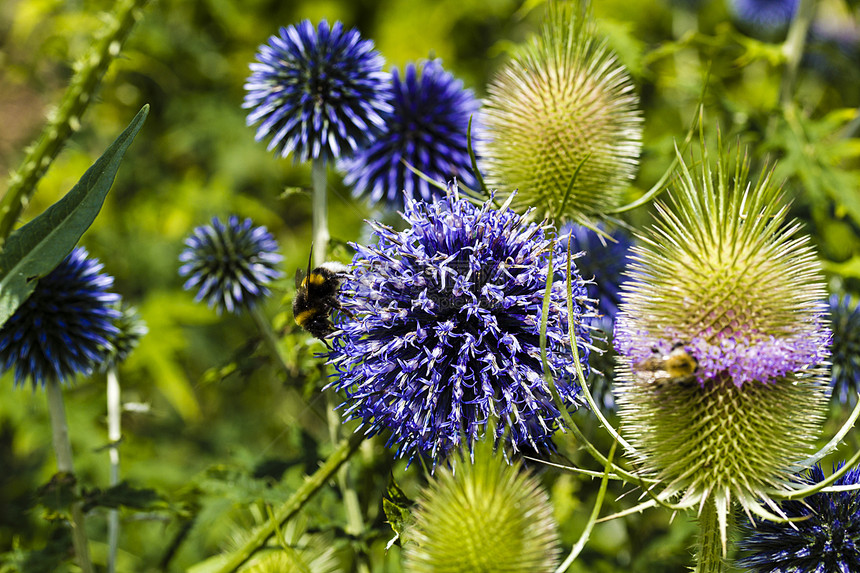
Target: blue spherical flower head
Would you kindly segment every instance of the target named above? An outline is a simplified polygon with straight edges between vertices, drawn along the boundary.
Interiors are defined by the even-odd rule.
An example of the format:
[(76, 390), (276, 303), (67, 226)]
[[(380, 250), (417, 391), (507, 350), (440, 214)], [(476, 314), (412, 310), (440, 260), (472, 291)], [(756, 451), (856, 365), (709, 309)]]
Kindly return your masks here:
[(198, 226), (185, 242), (186, 248), (180, 255), (179, 260), (184, 263), (179, 270), (180, 276), (189, 276), (183, 288), (187, 290), (197, 288), (196, 302), (206, 299), (209, 306), (216, 308), (219, 314), (224, 310), (235, 312), (251, 308), (270, 294), (268, 286), (283, 275), (277, 267), (282, 259), (275, 238), (262, 226), (254, 226), (250, 218), (240, 222), (236, 215), (230, 217), (226, 226), (217, 218), (213, 218), (211, 225)]
[[(800, 500), (784, 501), (778, 505), (787, 518), (803, 518), (789, 524), (756, 519), (754, 523), (745, 523), (745, 536), (739, 545), (745, 556), (738, 561), (738, 565), (751, 573), (830, 572), (846, 573), (860, 571), (860, 490), (856, 490), (817, 493)], [(854, 486), (860, 483), (860, 470), (852, 469), (837, 480), (834, 485)], [(825, 479), (820, 466), (814, 466), (802, 480), (811, 485)]]
[[(341, 163), (346, 172), (345, 183), (352, 187), (356, 196), (367, 195), (373, 203), (383, 200), (402, 208), (404, 198), (430, 200), (445, 193), (439, 191), (404, 165), (404, 161), (431, 179), (444, 183), (455, 177), (467, 187), (474, 188), (477, 184), (471, 165), (467, 144), (467, 130), (470, 118), (477, 113), (480, 105), (471, 91), (463, 88), (463, 83), (444, 70), (438, 60), (428, 60), (419, 69), (413, 64), (407, 65), (403, 79), (397, 69), (392, 70), (393, 112), (386, 119), (385, 128), (368, 147)], [(473, 137), (477, 131), (473, 120)]]
[(831, 325), (833, 333), (831, 348), (833, 396), (843, 403), (855, 404), (860, 387), (860, 307), (846, 294), (843, 298), (833, 294), (829, 300)]
[(100, 273), (103, 267), (96, 259), (88, 258), (85, 248), (79, 247), (71, 252), (53, 271), (39, 280), (34, 291), (0, 330), (0, 362), (6, 371), (15, 366), (15, 385), (23, 384), (28, 377), (34, 386), (43, 386), (47, 380), (67, 381), (79, 373), (87, 375), (101, 362), (110, 350), (110, 340), (118, 333), (114, 322), (119, 316), (119, 311), (114, 307), (120, 296), (107, 291), (113, 284), (113, 277)]
[(338, 21), (332, 27), (323, 19), (315, 30), (310, 21), (306, 20), (297, 25), (280, 28), (278, 35), (271, 36), (267, 45), (260, 45), (256, 63), (250, 65), (252, 73), (244, 87), (247, 91), (242, 108), (252, 109), (247, 118), (248, 126), (260, 122), (256, 134), (256, 141), (271, 137), (268, 148), (285, 157), (292, 153), (296, 162), (317, 158), (325, 162), (351, 154), (368, 143), (373, 135), (384, 127), (383, 115), (392, 111), (389, 102), (389, 75), (382, 71), (384, 60), (374, 49), (372, 41), (362, 39), (357, 29), (346, 31)]
[(331, 339), (330, 363), (338, 370), (333, 385), (349, 396), (343, 406), (349, 419), (361, 419), (368, 434), (390, 429), (389, 445), (398, 447), (397, 455), (410, 459), (417, 453), (432, 456), (434, 463), (465, 437), (470, 445), (481, 436), (492, 418), (498, 436), (507, 431), (514, 446), (541, 447), (557, 428), (560, 414), (553, 403), (542, 368), (539, 338), (548, 267), (553, 261), (547, 328), (547, 365), (565, 404), (572, 408), (578, 405), (576, 375), (568, 334), (569, 313), (575, 326), (578, 353), (586, 372), (591, 338), (587, 323), (594, 311), (588, 300), (584, 282), (574, 269), (571, 274), (572, 308), (567, 306), (566, 251), (544, 235), (545, 226), (529, 222), (506, 206), (495, 210), (489, 202), (478, 207), (452, 193), (432, 203), (407, 199), (403, 213), (407, 228), (400, 231), (373, 222), (376, 246), (353, 245), (357, 251), (339, 297), (346, 315)]
[(788, 25), (798, 8), (799, 0), (732, 0), (730, 4), (733, 11), (739, 19), (748, 24), (769, 29), (783, 28)]

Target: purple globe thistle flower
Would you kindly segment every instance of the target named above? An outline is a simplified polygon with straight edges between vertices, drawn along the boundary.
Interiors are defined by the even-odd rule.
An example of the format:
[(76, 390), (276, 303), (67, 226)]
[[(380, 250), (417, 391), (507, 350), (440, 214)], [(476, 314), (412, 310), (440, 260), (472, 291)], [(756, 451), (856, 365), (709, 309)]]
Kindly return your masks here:
[(189, 277), (183, 286), (185, 290), (199, 288), (195, 301), (206, 299), (209, 307), (216, 307), (219, 314), (224, 310), (236, 313), (243, 309), (249, 309), (270, 294), (268, 285), (283, 275), (277, 266), (283, 258), (278, 252), (278, 243), (264, 226), (253, 226), (251, 219), (247, 218), (241, 222), (237, 216), (231, 215), (226, 226), (217, 218), (213, 218), (211, 225), (198, 226), (185, 242), (186, 248), (180, 255), (179, 260), (184, 263), (179, 270), (180, 275)]
[(382, 199), (402, 207), (404, 198), (429, 200), (443, 194), (404, 165), (402, 160), (432, 179), (444, 183), (455, 177), (467, 187), (473, 188), (477, 185), (467, 147), (467, 129), (470, 117), (478, 111), (480, 104), (471, 91), (463, 88), (463, 83), (444, 70), (438, 60), (428, 60), (419, 67), (409, 63), (402, 79), (397, 69), (392, 70), (393, 113), (386, 118), (385, 128), (368, 147), (342, 162), (342, 167), (346, 172), (345, 183), (353, 188), (354, 196), (367, 195), (374, 204)]
[(767, 29), (777, 29), (787, 26), (796, 12), (799, 4), (799, 0), (731, 0), (730, 5), (731, 11), (743, 22), (753, 26), (757, 26)]
[[(753, 524), (747, 521), (743, 528), (745, 535), (739, 545), (745, 556), (738, 560), (738, 565), (751, 573), (828, 572), (846, 573), (860, 571), (860, 490), (855, 489), (850, 491), (820, 492), (809, 496), (802, 500), (791, 500), (782, 502), (778, 505), (786, 517), (803, 519), (789, 523), (779, 523), (756, 519)], [(860, 470), (852, 469), (835, 481), (835, 486), (855, 486), (860, 484)], [(824, 480), (822, 469), (816, 464), (800, 480), (810, 485)]]
[(526, 223), (523, 217), (506, 207), (496, 210), (487, 203), (479, 207), (457, 197), (456, 191), (432, 203), (407, 199), (403, 215), (408, 227), (402, 232), (373, 222), (376, 246), (353, 245), (357, 251), (339, 296), (347, 317), (332, 336), (330, 363), (337, 369), (336, 380), (329, 385), (345, 391), (349, 399), (343, 404), (348, 419), (361, 419), (368, 435), (390, 429), (389, 446), (397, 445), (397, 455), (411, 459), (417, 453), (428, 454), (436, 461), (465, 438), (471, 446), (494, 417), (498, 436), (508, 431), (514, 446), (543, 446), (558, 426), (560, 414), (553, 403), (541, 363), (539, 337), (549, 261), (554, 261), (547, 327), (548, 374), (554, 377), (563, 402), (573, 409), (579, 404), (568, 331), (568, 313), (572, 314), (580, 359), (586, 372), (591, 339), (588, 321), (595, 313), (588, 300), (584, 280), (573, 270), (570, 284), (575, 307), (567, 308), (566, 251), (546, 237), (544, 225)]
[(259, 46), (257, 62), (250, 65), (252, 73), (244, 87), (247, 91), (242, 108), (252, 109), (247, 118), (248, 126), (260, 122), (255, 137), (258, 142), (270, 135), (269, 150), (275, 149), (284, 158), (292, 152), (297, 163), (318, 158), (324, 162), (353, 153), (368, 143), (373, 135), (384, 127), (383, 114), (390, 112), (389, 95), (389, 75), (382, 71), (384, 60), (373, 48), (373, 41), (361, 39), (357, 30), (344, 31), (342, 23), (337, 22), (330, 28), (326, 20), (322, 20), (315, 30), (310, 21), (306, 20), (297, 25), (280, 28), (278, 35), (271, 36), (268, 44)]
[(831, 351), (833, 396), (841, 403), (855, 404), (857, 394), (860, 390), (860, 308), (848, 294), (842, 297), (831, 295), (829, 301), (831, 324), (833, 332)]
[(0, 329), (0, 361), (5, 371), (15, 367), (15, 385), (23, 384), (29, 377), (34, 388), (44, 385), (48, 380), (67, 381), (78, 373), (89, 375), (95, 366), (101, 363), (111, 348), (111, 339), (118, 333), (114, 321), (120, 316), (114, 305), (119, 301), (119, 295), (107, 291), (113, 284), (113, 277), (100, 273), (104, 266), (95, 259), (89, 258), (86, 249), (79, 247), (73, 250), (52, 272), (41, 278), (33, 292)]

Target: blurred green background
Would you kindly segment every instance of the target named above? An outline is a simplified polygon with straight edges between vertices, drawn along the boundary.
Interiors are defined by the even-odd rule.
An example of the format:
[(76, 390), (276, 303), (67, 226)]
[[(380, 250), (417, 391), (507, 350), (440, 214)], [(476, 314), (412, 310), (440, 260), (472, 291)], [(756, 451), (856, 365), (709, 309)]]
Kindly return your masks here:
[[(294, 327), (290, 310), (293, 270), (306, 264), (310, 239), (310, 167), (273, 157), (245, 123), (243, 85), (257, 49), (281, 25), (324, 18), (354, 26), (374, 42), (391, 67), (434, 55), (480, 97), (511, 46), (537, 32), (543, 11), (541, 1), (486, 0), (310, 0), (300, 1), (152, 0), (119, 57), (111, 66), (77, 131), (43, 179), (22, 223), (64, 195), (145, 103), (152, 105), (149, 118), (127, 155), (101, 214), (81, 241), (116, 279), (115, 291), (137, 306), (150, 331), (120, 371), (126, 409), (123, 420), (121, 475), (137, 487), (154, 488), (158, 500), (137, 511), (123, 510), (120, 571), (180, 570), (239, 541), (266, 504), (284, 500), (332, 449), (328, 413), (341, 398), (319, 390), (326, 382), (314, 354), (323, 348)], [(860, 274), (860, 142), (857, 138), (860, 73), (856, 1), (823, 0), (818, 3), (818, 37), (810, 38), (790, 105), (779, 104), (784, 30), (764, 36), (734, 20), (724, 0), (689, 1), (649, 0), (604, 0), (594, 4), (599, 29), (632, 74), (642, 101), (645, 127), (641, 170), (628, 195), (635, 199), (662, 175), (693, 118), (708, 69), (710, 81), (705, 99), (707, 124), (719, 123), (723, 141), (749, 144), (755, 172), (774, 159), (796, 215), (804, 220), (820, 251), (833, 290), (857, 291)], [(86, 53), (112, 1), (7, 0), (0, 4), (0, 173), (13, 170), (59, 100), (72, 72), (72, 63)], [(250, 316), (219, 316), (181, 289), (177, 257), (193, 227), (232, 213), (250, 217), (276, 234), (284, 258), (285, 277), (267, 306), (293, 370), (289, 377), (273, 365)], [(55, 471), (44, 394), (13, 386), (9, 372), (0, 381), (0, 552), (29, 571), (64, 570), (41, 552), (58, 533), (37, 493)], [(357, 491), (366, 521), (363, 532), (347, 532), (340, 487), (326, 488), (302, 514), (312, 543), (332, 539), (339, 570), (399, 571), (399, 547), (383, 551), (392, 534), (381, 511), (381, 496), (391, 471), (411, 498), (423, 480), (419, 466), (392, 461), (382, 436), (366, 443), (351, 467), (348, 483)], [(655, 510), (599, 525), (572, 571), (684, 571), (689, 564), (695, 526), (689, 517)], [(65, 390), (79, 480), (86, 487), (107, 487), (108, 465), (103, 375), (96, 375)], [(567, 548), (577, 541), (598, 485), (574, 475), (535, 465), (551, 495)], [(333, 258), (350, 259), (345, 242), (369, 236), (362, 220), (379, 215), (378, 210), (352, 198), (333, 168), (329, 173)], [(106, 535), (102, 508), (88, 516), (94, 558), (104, 563)], [(605, 514), (635, 504), (640, 492), (612, 486)], [(560, 453), (578, 465), (598, 470), (567, 436), (558, 437)], [(836, 23), (853, 27), (853, 42), (827, 41), (823, 31)], [(605, 450), (609, 442), (588, 413), (578, 418)], [(649, 224), (648, 207), (626, 217), (635, 226)], [(845, 414), (834, 405), (829, 434)]]

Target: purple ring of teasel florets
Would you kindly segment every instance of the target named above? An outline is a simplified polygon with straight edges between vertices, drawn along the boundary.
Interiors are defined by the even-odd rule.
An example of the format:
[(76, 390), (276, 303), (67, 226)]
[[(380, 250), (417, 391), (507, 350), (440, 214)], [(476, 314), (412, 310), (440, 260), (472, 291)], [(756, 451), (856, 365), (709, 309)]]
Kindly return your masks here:
[(271, 136), (268, 148), (285, 157), (292, 153), (297, 163), (319, 158), (324, 162), (352, 154), (370, 141), (373, 135), (384, 127), (383, 115), (392, 111), (389, 102), (389, 75), (382, 70), (384, 61), (371, 40), (363, 40), (356, 29), (345, 31), (340, 21), (329, 27), (327, 20), (322, 20), (316, 29), (307, 19), (296, 25), (280, 28), (278, 35), (270, 36), (268, 44), (261, 45), (257, 54), (258, 63), (250, 64), (251, 74), (244, 87), (247, 92), (242, 107), (251, 110), (247, 118), (248, 126), (260, 122), (254, 138), (258, 141)]
[(405, 198), (430, 200), (444, 194), (403, 164), (403, 160), (431, 179), (444, 183), (454, 177), (466, 187), (475, 188), (478, 183), (472, 171), (467, 142), (467, 128), (471, 117), (473, 143), (478, 132), (476, 115), (481, 105), (472, 92), (464, 88), (462, 82), (443, 69), (439, 60), (428, 60), (419, 65), (408, 64), (402, 80), (398, 69), (392, 70), (393, 112), (385, 117), (385, 127), (369, 146), (343, 161), (340, 166), (346, 173), (344, 183), (352, 187), (354, 196), (367, 195), (373, 204), (383, 200), (396, 207), (402, 207)]
[(283, 275), (278, 266), (283, 258), (278, 252), (278, 245), (272, 234), (263, 226), (253, 226), (251, 219), (247, 218), (240, 222), (238, 216), (232, 215), (225, 226), (217, 217), (213, 217), (211, 224), (197, 227), (185, 241), (186, 248), (178, 257), (183, 264), (178, 271), (180, 275), (189, 277), (182, 287), (186, 290), (197, 288), (196, 301), (206, 300), (209, 307), (215, 307), (219, 315), (224, 309), (232, 313), (251, 308), (270, 294), (269, 285)]
[[(806, 518), (790, 523), (780, 523), (757, 519), (752, 524), (747, 520), (743, 526), (744, 536), (739, 545), (744, 555), (737, 564), (751, 573), (814, 572), (836, 572), (847, 573), (860, 571), (860, 489), (834, 492), (819, 492), (800, 500), (790, 500), (779, 503), (779, 507), (787, 518)], [(822, 481), (825, 477), (819, 465), (811, 467), (801, 480), (804, 484), (811, 485)], [(835, 481), (835, 486), (860, 484), (860, 470), (854, 468)]]
[(829, 302), (831, 325), (833, 333), (831, 348), (832, 377), (833, 395), (841, 403), (854, 404), (860, 391), (860, 308), (850, 295), (839, 296), (834, 294), (830, 296)]
[(120, 315), (115, 305), (120, 299), (118, 294), (107, 292), (115, 280), (109, 275), (100, 273), (104, 266), (96, 259), (89, 258), (85, 248), (79, 247), (73, 250), (55, 269), (39, 280), (33, 292), (0, 329), (0, 363), (5, 371), (15, 367), (15, 385), (23, 384), (30, 377), (34, 389), (49, 380), (64, 382), (79, 373), (89, 376), (110, 350), (110, 340), (118, 333), (114, 322)]
[[(450, 194), (432, 203), (406, 199), (403, 215), (408, 227), (399, 232), (387, 226), (371, 222), (378, 243), (373, 246), (352, 245), (357, 250), (339, 296), (346, 313), (331, 339), (330, 363), (338, 370), (331, 385), (346, 392), (347, 400), (341, 405), (348, 419), (360, 419), (369, 436), (388, 429), (391, 433), (387, 446), (397, 446), (397, 455), (411, 460), (417, 454), (429, 455), (435, 463), (464, 438), (471, 444), (483, 434), (490, 416), (497, 417), (496, 435), (508, 432), (514, 447), (546, 447), (561, 418), (544, 378), (539, 345), (540, 324), (549, 259), (553, 260), (553, 276), (547, 325), (547, 356), (550, 370), (564, 403), (573, 409), (581, 403), (568, 334), (567, 290), (565, 276), (567, 253), (557, 242), (553, 248), (543, 226), (527, 222), (511, 209), (495, 210), (489, 201), (480, 207)], [(573, 316), (579, 356), (586, 374), (591, 338), (587, 321), (595, 314), (587, 298), (585, 283), (572, 267)]]

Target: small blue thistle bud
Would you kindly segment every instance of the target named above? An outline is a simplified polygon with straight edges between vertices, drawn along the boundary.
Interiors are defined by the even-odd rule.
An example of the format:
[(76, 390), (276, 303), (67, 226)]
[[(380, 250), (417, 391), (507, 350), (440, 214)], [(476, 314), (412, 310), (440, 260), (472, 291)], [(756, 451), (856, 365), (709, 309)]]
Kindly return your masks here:
[[(443, 69), (439, 60), (429, 60), (418, 66), (409, 63), (402, 79), (397, 69), (392, 70), (393, 112), (385, 117), (385, 127), (370, 145), (341, 163), (345, 173), (345, 184), (352, 186), (355, 196), (367, 195), (372, 203), (384, 200), (396, 207), (402, 207), (404, 198), (429, 200), (443, 194), (404, 165), (404, 161), (431, 179), (444, 183), (454, 178), (467, 187), (474, 188), (477, 184), (472, 172), (466, 133), (470, 118), (478, 111), (480, 104), (471, 91), (463, 88), (463, 83)], [(476, 130), (473, 121), (473, 137)]]
[(111, 341), (119, 331), (114, 323), (120, 313), (114, 306), (120, 299), (119, 295), (107, 291), (113, 284), (113, 277), (100, 273), (104, 266), (95, 259), (89, 258), (86, 249), (77, 246), (50, 274), (40, 278), (33, 292), (0, 329), (0, 363), (6, 371), (15, 366), (15, 385), (23, 384), (29, 377), (34, 388), (43, 387), (48, 380), (67, 381), (79, 373), (89, 375), (105, 358), (111, 349)]
[(254, 226), (250, 218), (240, 222), (238, 216), (232, 215), (225, 226), (216, 216), (210, 224), (197, 227), (185, 242), (186, 248), (178, 257), (183, 264), (179, 269), (179, 275), (189, 277), (183, 286), (185, 290), (197, 288), (196, 302), (206, 299), (210, 308), (215, 307), (219, 314), (224, 310), (235, 313), (251, 308), (270, 294), (269, 285), (283, 275), (278, 266), (282, 260), (276, 241), (264, 226)]
[(404, 569), (411, 573), (498, 572), (553, 572), (560, 560), (558, 529), (554, 519), (552, 505), (537, 479), (521, 468), (519, 461), (509, 466), (501, 452), (495, 454), (487, 439), (476, 446), (473, 461), (468, 450), (461, 450), (453, 468), (444, 466), (437, 471), (419, 498), (419, 505), (413, 516), (414, 521), (404, 534), (410, 541), (404, 545), (405, 557)]
[(770, 491), (788, 488), (801, 460), (809, 455), (822, 422), (828, 391), (826, 372), (822, 365), (827, 359), (830, 334), (825, 319), (824, 287), (819, 263), (807, 236), (796, 236), (800, 223), (783, 224), (788, 210), (768, 171), (755, 183), (748, 182), (748, 160), (739, 153), (733, 168), (721, 153), (714, 174), (705, 150), (700, 177), (694, 177), (682, 162), (670, 206), (659, 204), (657, 222), (634, 248), (629, 281), (622, 286), (622, 302), (615, 326), (615, 345), (620, 357), (615, 392), (623, 431), (627, 434), (641, 467), (665, 484), (664, 497), (679, 499), (682, 505), (697, 508), (715, 503), (725, 541), (725, 517), (735, 500), (747, 509), (761, 509)]
[(635, 176), (641, 145), (642, 118), (638, 108), (639, 101), (628, 73), (596, 35), (592, 20), (580, 17), (568, 3), (551, 3), (542, 35), (513, 53), (511, 61), (497, 74), (488, 86), (483, 118), (486, 129), (486, 144), (480, 147), (488, 186), (507, 193), (520, 189), (513, 204), (515, 211), (534, 205), (541, 214), (564, 220), (588, 221), (620, 204), (625, 188)]
[[(802, 519), (788, 523), (780, 523), (757, 519), (752, 523), (746, 521), (743, 527), (744, 536), (739, 545), (744, 556), (738, 560), (738, 565), (750, 573), (815, 573), (822, 572), (847, 573), (860, 571), (860, 488), (844, 491), (820, 492), (799, 500), (782, 501), (778, 506), (785, 517)], [(860, 484), (860, 470), (854, 468), (835, 481), (834, 486), (856, 486)], [(799, 480), (810, 486), (825, 479), (821, 467), (816, 464)]]
[(269, 150), (273, 149), (284, 158), (292, 153), (296, 163), (318, 158), (324, 162), (350, 155), (368, 143), (373, 135), (384, 127), (383, 115), (392, 111), (389, 101), (389, 75), (382, 71), (384, 60), (373, 48), (373, 41), (362, 39), (356, 29), (345, 31), (340, 21), (331, 26), (323, 19), (315, 30), (310, 21), (306, 20), (294, 26), (281, 27), (278, 35), (270, 36), (268, 45), (260, 45), (256, 63), (249, 65), (252, 73), (244, 87), (247, 92), (242, 108), (251, 109), (247, 119), (248, 126), (260, 122), (256, 134), (257, 141), (270, 137)]
[(575, 307), (567, 308), (566, 250), (546, 237), (544, 226), (527, 221), (509, 208), (494, 209), (489, 201), (479, 207), (457, 197), (456, 191), (432, 203), (407, 199), (403, 215), (407, 228), (402, 232), (373, 222), (376, 246), (352, 245), (357, 250), (339, 296), (346, 317), (331, 338), (330, 363), (338, 370), (332, 385), (349, 396), (343, 406), (348, 419), (361, 419), (369, 434), (390, 430), (389, 446), (397, 445), (397, 455), (410, 459), (419, 452), (438, 459), (460, 443), (462, 434), (471, 443), (481, 437), (490, 419), (498, 419), (497, 434), (508, 431), (515, 448), (524, 445), (536, 448), (545, 443), (558, 426), (560, 416), (544, 378), (539, 343), (543, 302), (550, 259), (553, 263), (547, 330), (548, 374), (554, 377), (563, 402), (573, 409), (578, 403), (576, 376), (568, 334), (568, 313), (573, 314), (579, 355), (586, 372), (591, 338), (588, 322), (594, 315), (583, 280), (573, 269), (571, 287)]
[(831, 295), (829, 302), (831, 324), (833, 333), (831, 351), (833, 397), (843, 404), (854, 404), (860, 391), (860, 308), (848, 294), (842, 297)]
[(139, 343), (141, 338), (148, 333), (148, 328), (138, 313), (135, 307), (122, 303), (116, 306), (120, 314), (113, 322), (118, 331), (111, 339), (110, 350), (99, 368), (104, 371), (115, 367), (124, 362)]

